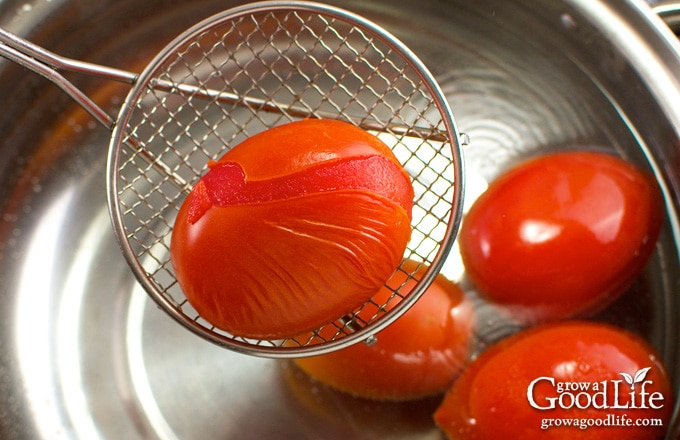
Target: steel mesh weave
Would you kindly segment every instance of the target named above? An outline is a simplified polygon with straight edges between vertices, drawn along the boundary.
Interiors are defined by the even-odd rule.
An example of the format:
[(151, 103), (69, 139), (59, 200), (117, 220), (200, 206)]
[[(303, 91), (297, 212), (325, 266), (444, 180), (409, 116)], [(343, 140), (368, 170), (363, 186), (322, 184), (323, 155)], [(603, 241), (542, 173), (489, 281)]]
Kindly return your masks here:
[[(336, 14), (294, 8), (251, 11), (214, 20), (187, 35), (145, 71), (118, 119), (125, 127), (119, 131), (113, 172), (116, 188), (114, 209), (119, 213), (121, 232), (139, 277), (152, 296), (177, 319), (217, 343), (258, 355), (261, 347), (268, 351), (293, 347), (293, 351), (346, 338), (382, 317), (385, 311), (401, 301), (406, 293), (396, 290), (389, 305), (370, 302), (364, 305), (374, 317), (366, 323), (351, 314), (333, 323), (335, 337), (321, 337), (319, 330), (303, 341), (248, 341), (219, 331), (200, 318), (186, 300), (174, 276), (168, 251), (174, 218), (191, 187), (207, 169), (207, 162), (217, 159), (242, 140), (273, 126), (307, 117), (340, 119), (358, 125), (378, 135), (394, 152), (411, 177), (415, 193), (411, 239), (404, 257), (432, 266), (441, 265), (442, 248), (453, 235), (450, 230), (458, 209), (454, 181), (455, 169), (459, 160), (453, 152), (458, 143), (444, 122), (448, 115), (423, 81), (423, 73), (378, 31)], [(425, 286), (412, 292), (419, 295)]]

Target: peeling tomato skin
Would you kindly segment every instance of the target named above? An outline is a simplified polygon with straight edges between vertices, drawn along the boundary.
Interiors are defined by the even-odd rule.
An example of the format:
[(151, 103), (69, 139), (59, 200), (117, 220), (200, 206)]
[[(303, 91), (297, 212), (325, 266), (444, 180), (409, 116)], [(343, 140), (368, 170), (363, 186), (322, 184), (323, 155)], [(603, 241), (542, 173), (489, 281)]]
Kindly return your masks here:
[[(293, 337), (336, 319), (367, 301), (390, 276), (401, 261), (409, 239), (413, 192), (408, 175), (396, 162), (388, 147), (371, 135), (348, 124), (331, 121), (301, 121), (254, 136), (230, 151), (218, 161), (210, 164), (211, 169), (197, 184), (181, 207), (174, 225), (171, 243), (171, 258), (176, 277), (188, 300), (201, 316), (215, 326), (236, 336), (270, 339)], [(326, 143), (318, 155), (317, 150), (320, 136)], [(321, 159), (318, 163), (302, 163), (307, 159)]]
[(187, 205), (187, 212), (186, 214), (187, 220), (190, 224), (194, 224), (203, 216), (205, 212), (213, 206), (213, 202), (203, 181), (199, 181), (194, 187), (189, 195), (185, 204)]
[[(387, 158), (397, 166), (402, 167), (388, 146), (373, 135), (364, 130), (344, 122), (324, 119), (305, 119), (293, 123), (283, 124), (256, 135), (250, 137), (236, 146), (217, 162), (231, 161), (240, 164), (246, 173), (247, 180), (251, 181), (268, 180), (290, 175), (321, 164), (343, 159), (378, 155)], [(402, 170), (403, 175), (408, 178), (406, 172)]]
[(194, 202), (201, 205), (195, 208), (196, 212), (205, 211), (205, 198), (209, 199), (211, 205), (222, 207), (233, 205), (253, 203), (261, 203), (277, 200), (304, 196), (315, 193), (347, 189), (369, 191), (383, 196), (399, 204), (409, 212), (413, 197), (411, 184), (406, 179), (394, 179), (390, 177), (401, 172), (401, 168), (382, 156), (372, 156), (337, 160), (308, 168), (290, 175), (267, 180), (247, 181), (245, 172), (238, 163), (224, 161), (212, 165), (209, 172), (199, 180), (202, 186), (200, 190), (206, 194)]
[(611, 303), (627, 288), (643, 268), (653, 252), (663, 219), (663, 201), (656, 182), (629, 163), (610, 155), (583, 151), (552, 154), (527, 161), (499, 177), (473, 205), (462, 224), (459, 236), (460, 249), (467, 272), (480, 290), (491, 300), (514, 308), (517, 317), (529, 324), (575, 316), (585, 316)]

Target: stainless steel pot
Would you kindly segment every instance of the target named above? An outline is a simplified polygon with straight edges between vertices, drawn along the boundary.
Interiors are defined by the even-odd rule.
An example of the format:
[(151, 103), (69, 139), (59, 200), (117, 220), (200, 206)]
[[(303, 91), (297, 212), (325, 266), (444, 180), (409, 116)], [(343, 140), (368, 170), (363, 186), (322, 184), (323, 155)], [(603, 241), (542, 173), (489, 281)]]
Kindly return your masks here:
[[(0, 61), (0, 79), (0, 221), (0, 438), (330, 439), (441, 439), (430, 417), (438, 399), (401, 405), (355, 401), (309, 381), (286, 362), (248, 357), (219, 349), (185, 331), (151, 305), (127, 268), (111, 232), (105, 201), (105, 160), (109, 134), (51, 84), (7, 62)], [(680, 223), (680, 49), (672, 33), (644, 2), (615, 0), (424, 0), (419, 2), (350, 0), (336, 3), (381, 23), (408, 44), (437, 76), (451, 102), (459, 127), (472, 138), (466, 152), (469, 202), (507, 165), (533, 153), (580, 145), (610, 148), (656, 174), (667, 200), (667, 218), (654, 259), (630, 291), (597, 319), (618, 323), (644, 336), (660, 351), (678, 390), (680, 383), (680, 307), (678, 303)], [(94, 3), (84, 0), (18, 1), (0, 1), (0, 25), (62, 55), (136, 71), (175, 34), (204, 17), (238, 3), (233, 1), (103, 0)], [(114, 114), (127, 87), (73, 76), (79, 86)], [(501, 326), (480, 326), (479, 343), (489, 342), (512, 329)], [(455, 251), (447, 262), (444, 272), (468, 286)], [(678, 413), (667, 438), (680, 436)]]

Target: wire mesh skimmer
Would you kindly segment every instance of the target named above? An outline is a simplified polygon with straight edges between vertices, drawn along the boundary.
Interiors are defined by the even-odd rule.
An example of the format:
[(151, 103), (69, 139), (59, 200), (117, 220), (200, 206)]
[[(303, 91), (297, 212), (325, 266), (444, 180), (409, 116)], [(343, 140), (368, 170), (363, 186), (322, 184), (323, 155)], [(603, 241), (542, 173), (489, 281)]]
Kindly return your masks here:
[[(183, 326), (213, 343), (247, 354), (271, 357), (288, 357), (327, 353), (362, 340), (370, 342), (376, 333), (394, 321), (416, 301), (437, 275), (454, 241), (462, 214), (462, 142), (446, 99), (428, 69), (405, 45), (379, 26), (351, 12), (318, 3), (264, 1), (230, 9), (198, 23), (168, 44), (139, 75), (129, 72), (61, 57), (0, 29), (0, 55), (45, 76), (72, 97), (97, 120), (112, 131), (107, 169), (108, 201), (113, 228), (124, 255), (139, 282), (158, 305)], [(389, 145), (412, 178), (415, 193), (411, 240), (403, 258), (422, 262), (429, 267), (410, 292), (393, 291), (388, 312), (386, 304), (369, 301), (359, 309), (328, 325), (333, 331), (316, 332), (304, 340), (254, 340), (232, 336), (213, 327), (194, 311), (178, 285), (170, 262), (169, 245), (174, 219), (187, 193), (212, 161), (246, 138), (273, 126), (303, 118), (329, 118), (343, 120), (373, 132)], [(79, 72), (133, 85), (115, 120), (65, 78), (59, 71)]]

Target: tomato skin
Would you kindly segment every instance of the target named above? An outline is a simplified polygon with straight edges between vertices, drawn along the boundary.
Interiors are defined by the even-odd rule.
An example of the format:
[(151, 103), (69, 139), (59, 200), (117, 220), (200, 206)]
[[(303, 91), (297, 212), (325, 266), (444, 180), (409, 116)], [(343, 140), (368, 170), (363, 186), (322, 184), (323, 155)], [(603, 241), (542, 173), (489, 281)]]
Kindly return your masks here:
[[(331, 199), (317, 194), (298, 199), (293, 203), (278, 202), (209, 209), (195, 225), (187, 221), (188, 210), (181, 210), (173, 232), (173, 261), (178, 279), (189, 301), (204, 319), (224, 330), (236, 335), (268, 339), (292, 337), (336, 319), (367, 301), (398, 265), (410, 232), (410, 221), (403, 211), (389, 206), (374, 197), (343, 192), (332, 195)], [(359, 210), (372, 221), (367, 225), (356, 218)], [(346, 246), (347, 242), (360, 243), (350, 248)], [(298, 236), (288, 231), (298, 231)]]
[(170, 247), (171, 259), (176, 277), (187, 299), (203, 319), (220, 329), (237, 336), (265, 339), (285, 339), (319, 327), (342, 316), (367, 301), (392, 274), (401, 261), (409, 239), (413, 190), (408, 176), (387, 146), (376, 137), (347, 123), (323, 120), (304, 120), (276, 127), (249, 138), (209, 165), (210, 169), (194, 187), (182, 205), (175, 220)]
[[(671, 415), (673, 404), (673, 393), (664, 367), (656, 354), (646, 341), (624, 330), (600, 323), (572, 321), (542, 325), (507, 338), (493, 346), (472, 362), (447, 394), (434, 416), (437, 424), (452, 439), (464, 440), (498, 438), (547, 439), (661, 439)], [(559, 383), (599, 383), (600, 392), (604, 391), (603, 380), (607, 383), (607, 402), (610, 408), (601, 408), (605, 401), (603, 396), (595, 398), (600, 408), (587, 404), (587, 396), (581, 396), (583, 408), (563, 409), (557, 401), (552, 409), (537, 409), (529, 404), (529, 394), (540, 408), (552, 407), (549, 399), (558, 397), (557, 387)], [(553, 426), (542, 428), (545, 419), (605, 419), (609, 415), (623, 419), (659, 419), (664, 422), (662, 427), (611, 426), (590, 426), (585, 429), (572, 426)], [(636, 404), (631, 403), (630, 388), (621, 373), (633, 375), (643, 369), (651, 367), (645, 376), (647, 397), (640, 399), (641, 385), (637, 384)], [(663, 397), (652, 402), (660, 409), (651, 408), (647, 399), (652, 393), (659, 393)], [(611, 408), (616, 401), (621, 406), (629, 405), (629, 409)], [(592, 397), (598, 390), (590, 389), (587, 393)], [(539, 378), (554, 378), (554, 384)], [(571, 401), (568, 396), (563, 403), (568, 407)], [(619, 387), (619, 394), (615, 396), (615, 382)], [(583, 391), (571, 391), (575, 395)], [(643, 409), (641, 399), (646, 402)]]
[[(240, 164), (247, 174), (246, 178), (250, 181), (268, 180), (289, 175), (325, 163), (329, 163), (348, 158), (373, 156), (377, 155), (388, 159), (401, 168), (401, 165), (388, 146), (368, 132), (344, 122), (324, 119), (306, 119), (277, 126), (251, 137), (235, 147), (217, 162), (234, 162)], [(404, 176), (408, 177), (404, 171)]]
[(493, 301), (510, 307), (519, 319), (529, 324), (592, 313), (611, 303), (629, 286), (645, 265), (654, 249), (663, 218), (661, 194), (653, 179), (621, 159), (601, 153), (580, 151), (551, 154), (530, 160), (512, 169), (494, 181), (473, 205), (463, 222), (459, 237), (459, 244), (466, 271), (480, 291)]
[[(295, 359), (295, 364), (308, 374), (334, 388), (356, 396), (370, 399), (400, 401), (417, 399), (444, 392), (453, 382), (465, 365), (469, 354), (474, 317), (473, 306), (458, 287), (442, 275), (438, 275), (419, 300), (400, 318), (377, 335), (377, 343), (371, 346), (361, 343), (324, 355)], [(401, 292), (408, 292), (416, 283), (403, 274), (390, 280), (391, 287), (396, 288), (406, 282)], [(404, 267), (407, 272), (416, 271), (421, 276), (425, 270), (425, 266), (418, 269), (416, 262), (406, 261)], [(379, 303), (385, 303), (392, 291), (383, 287), (374, 299)]]

